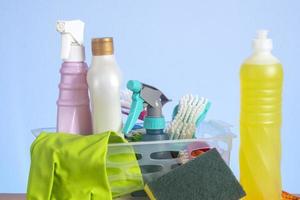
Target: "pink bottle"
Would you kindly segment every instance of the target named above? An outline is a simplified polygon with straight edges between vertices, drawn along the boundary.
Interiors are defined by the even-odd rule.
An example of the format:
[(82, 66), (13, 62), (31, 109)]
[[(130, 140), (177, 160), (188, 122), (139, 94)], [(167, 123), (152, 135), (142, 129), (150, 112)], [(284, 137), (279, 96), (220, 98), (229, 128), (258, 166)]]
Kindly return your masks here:
[(64, 61), (60, 70), (61, 76), (59, 87), (59, 97), (57, 103), (57, 132), (80, 134), (92, 134), (92, 125), (87, 82), (86, 78), (88, 69), (87, 65), (84, 61), (85, 59), (83, 41), (83, 37), (84, 23), (79, 20), (75, 20), (71, 21), (57, 21), (57, 31), (62, 34), (62, 46), (61, 57)]

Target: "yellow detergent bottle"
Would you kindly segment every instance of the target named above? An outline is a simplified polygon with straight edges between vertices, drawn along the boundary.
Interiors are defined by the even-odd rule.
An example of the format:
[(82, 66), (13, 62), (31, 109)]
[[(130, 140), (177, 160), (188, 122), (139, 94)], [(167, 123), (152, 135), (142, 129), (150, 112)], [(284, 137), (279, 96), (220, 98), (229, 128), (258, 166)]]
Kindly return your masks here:
[(262, 30), (257, 32), (257, 37), (253, 42), (253, 53), (249, 58), (245, 60), (241, 67), (240, 73), (241, 89), (240, 136), (240, 180), (247, 194), (245, 199), (250, 200), (277, 200), (281, 199), (281, 174), (280, 170), (281, 154), (280, 132), (282, 119), (281, 114), (283, 71), (282, 66), (277, 58), (273, 56), (271, 52), (272, 48), (272, 40), (268, 38), (268, 31)]

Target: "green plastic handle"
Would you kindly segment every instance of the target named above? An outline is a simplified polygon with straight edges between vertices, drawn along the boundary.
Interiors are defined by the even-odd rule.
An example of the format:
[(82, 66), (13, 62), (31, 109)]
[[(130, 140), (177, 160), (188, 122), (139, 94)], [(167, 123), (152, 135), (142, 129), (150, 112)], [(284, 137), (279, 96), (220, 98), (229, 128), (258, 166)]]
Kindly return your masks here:
[(131, 108), (127, 120), (123, 129), (123, 133), (126, 135), (129, 133), (134, 126), (141, 112), (143, 111), (144, 107), (143, 108), (144, 101), (140, 96), (140, 92), (142, 88), (142, 84), (139, 81), (131, 80), (127, 83), (127, 88), (133, 91), (132, 98)]

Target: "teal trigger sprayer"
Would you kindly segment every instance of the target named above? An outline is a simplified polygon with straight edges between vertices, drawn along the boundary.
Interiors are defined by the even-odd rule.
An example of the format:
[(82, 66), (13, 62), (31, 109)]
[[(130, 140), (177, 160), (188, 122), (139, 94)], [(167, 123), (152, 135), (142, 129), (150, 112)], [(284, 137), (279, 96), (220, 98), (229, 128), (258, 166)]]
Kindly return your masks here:
[(143, 135), (142, 139), (143, 141), (166, 140), (168, 139), (168, 135), (164, 133), (165, 125), (165, 119), (162, 113), (162, 108), (166, 103), (170, 101), (160, 90), (154, 87), (140, 82), (135, 80), (130, 80), (127, 84), (127, 88), (133, 92), (132, 96), (132, 100), (131, 109), (128, 118), (122, 132), (127, 135), (133, 127), (137, 120), (140, 114), (144, 110), (145, 106), (147, 110), (147, 114), (144, 120), (144, 127), (146, 130), (146, 134)]

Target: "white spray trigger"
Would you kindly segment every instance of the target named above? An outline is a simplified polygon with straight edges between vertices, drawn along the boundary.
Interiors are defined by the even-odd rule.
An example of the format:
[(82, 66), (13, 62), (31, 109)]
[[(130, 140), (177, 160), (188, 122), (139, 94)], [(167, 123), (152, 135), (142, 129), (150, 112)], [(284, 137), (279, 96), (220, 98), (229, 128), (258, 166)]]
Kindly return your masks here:
[[(77, 20), (65, 21), (59, 20), (56, 25), (56, 29), (62, 36), (61, 59), (62, 58), (63, 60), (67, 60), (74, 56), (71, 55), (72, 47), (72, 46), (76, 46), (83, 47), (84, 29), (84, 24), (81, 20)], [(84, 52), (75, 52), (75, 57), (76, 55), (78, 58), (74, 60), (82, 60), (82, 54), (84, 58)], [(78, 51), (83, 51), (82, 48), (76, 48), (80, 50)]]

